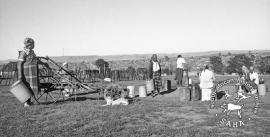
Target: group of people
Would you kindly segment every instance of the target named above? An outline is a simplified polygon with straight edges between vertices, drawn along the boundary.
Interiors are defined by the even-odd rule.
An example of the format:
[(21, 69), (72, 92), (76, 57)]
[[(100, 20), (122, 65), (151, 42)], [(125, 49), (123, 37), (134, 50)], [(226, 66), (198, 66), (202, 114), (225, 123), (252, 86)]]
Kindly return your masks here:
[[(199, 78), (200, 82), (200, 86), (202, 93), (201, 101), (207, 101), (211, 100), (211, 97), (212, 89), (214, 86), (215, 77), (214, 73), (210, 68), (208, 65), (206, 65), (203, 71), (200, 73)], [(242, 71), (240, 75), (241, 79), (245, 80), (245, 81), (253, 83), (257, 85), (258, 87), (259, 83), (259, 76), (257, 72), (255, 72), (255, 70), (253, 66), (249, 67), (251, 68), (249, 70), (246, 66), (242, 66)], [(245, 91), (247, 92), (251, 92), (251, 94), (255, 94), (257, 91), (258, 90), (255, 90), (251, 91)], [(243, 86), (239, 88), (246, 88)]]
[(247, 81), (251, 81), (255, 83), (257, 85), (259, 85), (259, 76), (258, 74), (255, 70), (253, 66), (252, 65), (249, 69), (245, 66), (242, 66), (242, 74), (241, 78)]
[[(154, 85), (154, 90), (152, 92), (152, 97), (154, 97), (160, 94), (161, 86), (162, 86), (161, 73), (161, 67), (160, 63), (157, 58), (157, 55), (155, 54), (153, 54), (150, 61), (149, 66), (149, 74), (148, 78), (151, 79), (153, 79)], [(177, 63), (175, 79), (178, 87), (183, 85), (183, 74), (186, 62), (184, 58), (180, 55), (178, 55), (176, 64)]]
[[(39, 93), (38, 80), (38, 65), (39, 60), (38, 60), (34, 51), (35, 43), (33, 39), (31, 38), (26, 38), (24, 41), (24, 49), (21, 51), (19, 51), (18, 72), (18, 79), (24, 81), (24, 82), (29, 88), (32, 91), (33, 95)], [(201, 90), (202, 88), (202, 101), (210, 100), (211, 92), (212, 87), (213, 89), (215, 77), (214, 73), (207, 64), (199, 76), (200, 84), (199, 83)], [(148, 78), (153, 79), (154, 89), (152, 92), (152, 96), (154, 97), (160, 94), (161, 86), (162, 86), (161, 73), (161, 66), (156, 54), (153, 54), (149, 63), (149, 74)], [(184, 58), (180, 55), (177, 56), (176, 67), (176, 72), (175, 79), (178, 87), (179, 86), (183, 86), (183, 74), (186, 62)], [(246, 69), (248, 68), (244, 66), (242, 68), (242, 78), (246, 80), (252, 81), (258, 85), (259, 83), (259, 78), (258, 73), (254, 72), (254, 68), (250, 66), (250, 69)], [(24, 103), (25, 108), (26, 107), (32, 104), (30, 99)], [(62, 67), (67, 68), (67, 63), (64, 63)], [(69, 93), (66, 93), (67, 96), (69, 96)]]
[[(38, 78), (38, 65), (39, 61), (34, 51), (35, 43), (33, 39), (31, 38), (25, 38), (24, 43), (24, 49), (21, 51), (19, 51), (18, 64), (18, 79), (23, 81), (32, 93), (35, 98), (34, 94), (39, 94), (40, 90), (38, 86), (39, 79)], [(161, 86), (162, 86), (161, 77), (161, 66), (156, 54), (153, 54), (150, 61), (149, 66), (149, 72), (150, 72), (148, 77), (149, 79), (153, 79), (154, 85), (154, 90), (152, 93), (153, 97), (160, 94)], [(176, 76), (175, 78), (177, 81), (177, 85), (182, 85), (183, 74), (185, 61), (182, 57), (181, 55), (178, 55), (176, 72)], [(32, 103), (30, 97), (24, 104), (25, 107), (27, 107), (34, 103)], [(68, 64), (64, 63), (62, 67), (67, 68)], [(69, 93), (67, 90), (65, 94), (65, 95), (69, 97)]]

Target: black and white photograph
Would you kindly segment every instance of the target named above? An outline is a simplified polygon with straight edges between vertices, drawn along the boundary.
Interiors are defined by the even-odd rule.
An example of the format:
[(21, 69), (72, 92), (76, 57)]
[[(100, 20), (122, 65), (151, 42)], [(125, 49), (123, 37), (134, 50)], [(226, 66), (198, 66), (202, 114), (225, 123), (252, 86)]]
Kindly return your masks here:
[(270, 0), (0, 0), (0, 137), (7, 137), (226, 137), (270, 137)]

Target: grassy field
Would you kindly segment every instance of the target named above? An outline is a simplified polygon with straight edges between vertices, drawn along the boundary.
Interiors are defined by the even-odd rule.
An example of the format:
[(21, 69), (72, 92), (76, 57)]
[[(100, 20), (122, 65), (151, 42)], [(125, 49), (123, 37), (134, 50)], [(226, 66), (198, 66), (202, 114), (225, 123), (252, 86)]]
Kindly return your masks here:
[[(217, 124), (219, 117), (216, 117), (214, 112), (209, 107), (209, 102), (194, 101), (186, 102), (180, 102), (178, 99), (178, 93), (173, 92), (155, 97), (137, 98), (131, 100), (131, 104), (127, 106), (111, 106), (101, 107), (106, 102), (101, 98), (100, 100), (98, 94), (79, 94), (76, 102), (72, 97), (69, 99), (52, 104), (48, 104), (36, 105), (26, 108), (8, 91), (9, 87), (0, 87), (0, 136), (3, 137), (7, 136), (11, 137), (18, 136), (34, 137), (39, 136), (57, 136), (61, 137), (65, 136), (110, 137), (140, 137), (149, 136), (153, 137), (188, 136), (202, 137), (223, 136), (270, 136), (270, 92), (265, 96), (260, 98), (260, 107), (257, 115), (253, 116), (251, 120), (243, 126), (238, 128), (222, 127)], [(143, 85), (145, 81), (130, 81), (119, 83), (123, 85)], [(231, 77), (218, 77), (219, 81)], [(270, 76), (263, 77), (269, 82)]]

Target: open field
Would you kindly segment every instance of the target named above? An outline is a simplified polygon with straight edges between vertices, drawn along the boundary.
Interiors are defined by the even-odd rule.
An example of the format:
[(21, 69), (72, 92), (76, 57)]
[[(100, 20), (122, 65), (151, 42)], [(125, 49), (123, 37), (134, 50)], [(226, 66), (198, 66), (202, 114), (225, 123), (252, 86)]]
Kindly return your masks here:
[[(134, 137), (149, 136), (154, 137), (159, 136), (163, 137), (176, 136), (194, 136), (198, 137), (227, 136), (270, 136), (270, 95), (269, 88), (266, 96), (260, 98), (260, 107), (257, 115), (253, 116), (251, 120), (243, 126), (237, 128), (223, 127), (217, 126), (218, 119), (209, 107), (209, 102), (194, 101), (186, 102), (179, 102), (178, 97), (176, 92), (167, 93), (156, 97), (136, 98), (132, 100), (130, 105), (126, 106), (112, 106), (102, 107), (101, 105), (106, 103), (103, 99), (98, 100), (99, 96), (96, 94), (84, 94), (78, 95), (77, 102), (73, 101), (73, 97), (64, 101), (46, 105), (35, 105), (31, 107), (25, 108), (22, 105), (8, 90), (9, 87), (0, 87), (0, 137), (24, 136), (28, 137), (41, 136), (80, 136), (97, 137), (101, 136)], [(143, 85), (145, 81), (126, 81), (118, 83), (124, 85)], [(218, 80), (226, 79), (231, 77), (217, 76)], [(264, 76), (264, 79), (270, 82), (270, 76)], [(171, 77), (167, 77), (163, 79), (171, 79)]]

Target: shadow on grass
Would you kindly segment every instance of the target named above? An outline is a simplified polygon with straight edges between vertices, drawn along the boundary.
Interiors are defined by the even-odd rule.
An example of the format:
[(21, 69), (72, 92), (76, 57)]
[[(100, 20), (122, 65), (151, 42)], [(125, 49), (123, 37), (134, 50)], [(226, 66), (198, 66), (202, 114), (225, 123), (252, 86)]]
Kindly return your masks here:
[(92, 100), (104, 100), (104, 98), (102, 97), (75, 97), (77, 98), (73, 97), (70, 97), (70, 98), (59, 100), (54, 101), (40, 102), (38, 102), (42, 105), (57, 104), (61, 104), (65, 102), (75, 101), (79, 101)]
[(101, 94), (101, 91), (97, 90), (98, 91), (86, 92), (79, 93), (73, 94), (78, 96), (83, 95), (94, 94), (98, 93)]
[(169, 90), (161, 92), (161, 95), (169, 94), (175, 91), (177, 89), (169, 89)]

